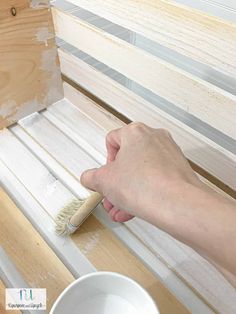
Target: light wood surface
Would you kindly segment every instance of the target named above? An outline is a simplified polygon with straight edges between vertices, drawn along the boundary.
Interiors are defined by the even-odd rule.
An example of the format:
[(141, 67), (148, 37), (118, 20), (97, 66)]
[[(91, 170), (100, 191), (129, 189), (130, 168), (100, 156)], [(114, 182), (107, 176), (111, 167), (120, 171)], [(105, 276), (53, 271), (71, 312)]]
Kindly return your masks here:
[[(53, 105), (46, 111), (40, 114), (33, 115), (20, 121), (20, 129), (18, 126), (11, 129), (22, 140), (29, 149), (34, 151), (38, 157), (39, 156), (43, 163), (50, 167), (51, 171), (56, 172), (59, 177), (70, 189), (76, 195), (80, 198), (81, 189), (79, 182), (80, 170), (87, 162), (78, 155), (73, 155), (74, 163), (80, 166), (72, 169), (67, 154), (64, 150), (59, 137), (58, 129), (62, 131), (75, 143), (83, 149), (99, 163), (99, 159), (105, 161), (106, 150), (105, 145), (105, 136), (110, 126), (117, 127), (123, 125), (119, 120), (106, 113), (103, 109), (96, 107), (96, 105), (78, 92), (74, 91), (74, 98), (70, 100), (75, 102), (75, 106), (64, 100)], [(188, 248), (158, 230), (146, 234), (147, 225), (134, 221), (134, 225), (130, 225), (131, 231), (139, 230), (137, 234), (140, 238), (147, 239), (150, 249), (154, 249), (156, 256), (163, 256), (163, 260), (168, 259), (169, 265), (188, 281), (189, 284), (197, 289), (201, 295), (219, 308), (230, 309), (231, 300), (235, 294), (232, 289), (224, 279), (213, 267), (197, 254)], [(14, 156), (10, 162), (5, 151), (5, 159), (22, 178), (21, 170), (15, 165)], [(225, 288), (223, 289), (228, 292), (223, 295), (221, 291), (212, 288), (212, 281), (217, 282), (217, 286)], [(72, 181), (65, 177), (65, 172), (66, 168), (77, 181)], [(24, 180), (32, 191), (32, 184), (37, 186), (37, 182), (29, 184), (30, 178), (24, 178)], [(70, 150), (71, 143), (67, 138), (67, 150)], [(55, 166), (56, 162), (62, 166), (61, 171)], [(54, 164), (47, 156), (47, 154), (54, 159)], [(96, 144), (94, 147), (94, 138), (96, 138)], [(53, 138), (58, 137), (57, 143)], [(144, 233), (141, 237), (140, 230)], [(149, 237), (153, 232), (153, 238)], [(163, 239), (159, 244), (159, 238)], [(90, 117), (89, 111), (93, 113)], [(43, 197), (38, 193), (38, 197)], [(36, 193), (36, 187), (33, 192)], [(50, 210), (53, 211), (52, 205)], [(4, 148), (6, 144), (4, 140)]]
[[(236, 156), (199, 133), (179, 121), (145, 100), (134, 93), (98, 71), (77, 58), (59, 49), (59, 54), (61, 62), (61, 68), (63, 73), (68, 76), (84, 88), (88, 90), (99, 98), (124, 115), (133, 121), (141, 121), (152, 127), (162, 127), (166, 128), (171, 132), (173, 137), (180, 146), (186, 155), (191, 161), (210, 174), (221, 182), (214, 182), (231, 195), (236, 198), (236, 182), (234, 178), (236, 177)], [(97, 116), (99, 110), (85, 97), (78, 93), (69, 85), (64, 83), (65, 96), (85, 113), (96, 121), (101, 115)], [(105, 121), (110, 121), (110, 119), (100, 119), (102, 125), (106, 126)], [(106, 129), (111, 129), (110, 124)], [(114, 128), (118, 125), (114, 123)], [(54, 106), (49, 109), (53, 110)]]
[(25, 280), (31, 287), (36, 288), (38, 287), (47, 289), (47, 309), (49, 310), (55, 300), (62, 291), (68, 285), (75, 279), (51, 249), (21, 212), (4, 191), (0, 188), (0, 222), (1, 226), (0, 231), (0, 243), (13, 261)]
[[(235, 122), (233, 117), (236, 116), (236, 96), (229, 93), (166, 62), (122, 40), (91, 25), (79, 18), (55, 8), (53, 8), (53, 13), (56, 35), (65, 41), (86, 53), (132, 80), (153, 92), (222, 132), (231, 137), (236, 139)], [(91, 39), (88, 42), (87, 38)]]
[(184, 307), (155, 277), (142, 263), (141, 261), (132, 254), (129, 251), (110, 231), (99, 223), (95, 217), (91, 216), (87, 220), (72, 237), (72, 238), (82, 251), (98, 270), (105, 271), (114, 271), (123, 274), (132, 278), (142, 285), (151, 295), (160, 308), (160, 312), (164, 314), (175, 313), (190, 313)]
[[(102, 1), (104, 0), (70, 0), (68, 1), (95, 14), (144, 36), (195, 60), (235, 77), (236, 52), (234, 48), (236, 44), (236, 27), (235, 23), (231, 23), (185, 6), (180, 5), (176, 1), (154, 0), (134, 1), (136, 0), (122, 0), (118, 2), (115, 0)], [(209, 5), (205, 0), (203, 7)], [(185, 1), (187, 4), (192, 1)]]
[(61, 83), (60, 72), (56, 48), (54, 38), (54, 30), (48, 0), (38, 1), (38, 6), (35, 1), (21, 0), (1, 0), (0, 5), (0, 57), (0, 129), (11, 124), (32, 112), (40, 110), (62, 98), (63, 92)]

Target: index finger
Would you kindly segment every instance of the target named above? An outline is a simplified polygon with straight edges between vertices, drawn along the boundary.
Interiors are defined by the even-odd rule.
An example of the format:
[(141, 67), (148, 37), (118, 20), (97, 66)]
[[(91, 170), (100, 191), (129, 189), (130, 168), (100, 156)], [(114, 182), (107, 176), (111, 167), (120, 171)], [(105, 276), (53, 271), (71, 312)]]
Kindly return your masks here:
[(109, 163), (115, 160), (117, 154), (120, 148), (121, 142), (121, 129), (123, 128), (119, 128), (109, 132), (107, 136), (106, 137), (107, 158), (107, 163)]

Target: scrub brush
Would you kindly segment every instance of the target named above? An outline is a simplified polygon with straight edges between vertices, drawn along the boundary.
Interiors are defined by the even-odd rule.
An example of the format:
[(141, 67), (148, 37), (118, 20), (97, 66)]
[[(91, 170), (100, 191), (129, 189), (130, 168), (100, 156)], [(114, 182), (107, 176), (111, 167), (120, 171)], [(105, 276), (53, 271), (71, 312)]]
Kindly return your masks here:
[(103, 200), (103, 196), (97, 192), (93, 192), (90, 196), (90, 197), (85, 200), (74, 200), (68, 204), (63, 208), (60, 211), (56, 217), (55, 221), (56, 225), (55, 229), (57, 234), (60, 235), (69, 235), (75, 232), (87, 218), (101, 201)]

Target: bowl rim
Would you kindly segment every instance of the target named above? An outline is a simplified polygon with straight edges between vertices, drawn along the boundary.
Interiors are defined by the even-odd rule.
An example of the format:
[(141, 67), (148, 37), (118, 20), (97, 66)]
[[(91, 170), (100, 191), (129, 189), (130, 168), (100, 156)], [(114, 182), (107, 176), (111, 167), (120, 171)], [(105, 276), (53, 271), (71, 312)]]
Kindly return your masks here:
[(137, 288), (142, 291), (142, 292), (148, 300), (149, 304), (156, 310), (156, 314), (160, 314), (159, 310), (156, 304), (153, 299), (147, 291), (141, 285), (131, 278), (122, 274), (116, 272), (104, 271), (96, 271), (83, 275), (76, 279), (63, 290), (54, 303), (49, 313), (49, 314), (53, 314), (54, 311), (56, 307), (61, 300), (67, 293), (70, 290), (76, 285), (80, 282), (84, 281), (91, 277), (108, 276), (119, 278), (123, 280), (128, 281)]

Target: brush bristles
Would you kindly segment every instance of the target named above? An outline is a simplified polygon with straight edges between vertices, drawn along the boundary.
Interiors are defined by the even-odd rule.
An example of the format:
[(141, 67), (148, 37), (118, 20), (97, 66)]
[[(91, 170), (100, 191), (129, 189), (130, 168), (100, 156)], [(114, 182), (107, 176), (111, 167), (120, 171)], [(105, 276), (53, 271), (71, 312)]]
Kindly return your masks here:
[(78, 200), (74, 200), (69, 203), (59, 211), (58, 215), (56, 216), (55, 223), (56, 223), (55, 230), (58, 235), (68, 235), (72, 233), (77, 229), (75, 228), (71, 228), (69, 225), (70, 220), (71, 218), (78, 210), (84, 202), (84, 200), (82, 200), (76, 199)]

